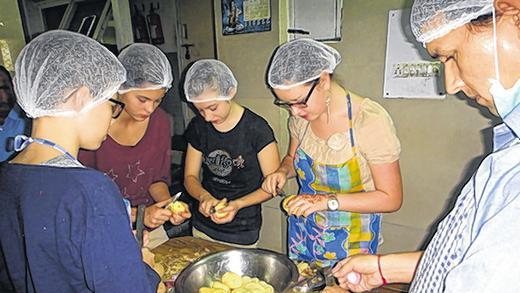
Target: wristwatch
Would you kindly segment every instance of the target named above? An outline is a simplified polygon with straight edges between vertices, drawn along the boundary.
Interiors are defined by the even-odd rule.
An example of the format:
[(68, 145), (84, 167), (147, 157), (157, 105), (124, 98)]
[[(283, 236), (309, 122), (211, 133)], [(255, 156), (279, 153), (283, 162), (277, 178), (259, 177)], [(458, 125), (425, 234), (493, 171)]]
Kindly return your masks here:
[(329, 211), (337, 211), (339, 208), (339, 202), (335, 194), (329, 194), (329, 196), (327, 202), (327, 207)]

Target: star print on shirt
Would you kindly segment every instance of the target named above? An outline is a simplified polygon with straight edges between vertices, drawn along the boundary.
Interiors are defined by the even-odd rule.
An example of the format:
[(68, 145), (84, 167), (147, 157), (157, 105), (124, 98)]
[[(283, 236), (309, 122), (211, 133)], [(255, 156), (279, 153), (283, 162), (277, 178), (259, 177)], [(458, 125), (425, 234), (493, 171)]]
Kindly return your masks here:
[(105, 174), (109, 177), (115, 182), (118, 177), (118, 176), (113, 169), (111, 169)]
[(126, 178), (130, 179), (132, 182), (137, 183), (139, 177), (145, 174), (145, 172), (144, 171), (140, 169), (140, 161), (138, 161), (133, 164), (128, 164), (128, 174), (127, 172)]

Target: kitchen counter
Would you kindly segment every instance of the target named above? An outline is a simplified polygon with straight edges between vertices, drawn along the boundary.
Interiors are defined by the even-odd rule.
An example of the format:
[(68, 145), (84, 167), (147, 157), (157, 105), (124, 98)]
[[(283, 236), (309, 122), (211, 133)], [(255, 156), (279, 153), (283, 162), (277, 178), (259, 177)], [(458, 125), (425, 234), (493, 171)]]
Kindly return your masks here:
[[(217, 252), (234, 248), (227, 245), (209, 241), (192, 237), (186, 236), (171, 239), (152, 250), (155, 255), (156, 261), (164, 266), (165, 270), (165, 278), (174, 280), (176, 277), (184, 268), (197, 259), (211, 253)], [(383, 288), (376, 289), (371, 291), (373, 293), (384, 293), (407, 292), (408, 285), (390, 285)]]

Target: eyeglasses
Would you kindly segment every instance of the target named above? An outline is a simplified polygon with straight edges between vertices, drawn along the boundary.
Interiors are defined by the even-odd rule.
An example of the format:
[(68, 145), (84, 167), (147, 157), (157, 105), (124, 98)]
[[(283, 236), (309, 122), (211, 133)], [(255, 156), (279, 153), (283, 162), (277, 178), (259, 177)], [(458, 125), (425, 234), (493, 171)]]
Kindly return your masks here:
[(125, 107), (125, 105), (123, 102), (110, 98), (109, 101), (113, 103), (112, 108), (112, 117), (113, 119), (117, 119), (121, 114)]
[(316, 86), (319, 82), (319, 78), (312, 80), (312, 85), (308, 93), (305, 98), (300, 101), (292, 102), (282, 101), (284, 100), (279, 99), (273, 91), (273, 95), (275, 95), (275, 99), (273, 103), (278, 106), (290, 108), (291, 107), (305, 108), (307, 107), (307, 103), (311, 96)]

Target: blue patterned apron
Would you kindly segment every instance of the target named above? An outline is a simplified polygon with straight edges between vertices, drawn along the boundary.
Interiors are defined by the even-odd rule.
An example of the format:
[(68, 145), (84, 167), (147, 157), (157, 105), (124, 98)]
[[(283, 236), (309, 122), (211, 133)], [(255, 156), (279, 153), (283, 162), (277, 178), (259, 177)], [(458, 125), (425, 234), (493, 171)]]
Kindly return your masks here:
[[(341, 211), (322, 211), (311, 214), (307, 217), (300, 217), (290, 216), (288, 220), (289, 231), (288, 235), (289, 257), (294, 260), (316, 262), (322, 266), (328, 266), (348, 256), (363, 253), (376, 253), (381, 222), (381, 216), (377, 214), (364, 214)], [(359, 154), (355, 143), (353, 131), (351, 97), (347, 94), (350, 142), (354, 156), (342, 164), (325, 164), (314, 160), (299, 147), (296, 152), (294, 164), (300, 189), (298, 194), (356, 193), (365, 191), (361, 178), (361, 172), (358, 158)]]

